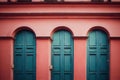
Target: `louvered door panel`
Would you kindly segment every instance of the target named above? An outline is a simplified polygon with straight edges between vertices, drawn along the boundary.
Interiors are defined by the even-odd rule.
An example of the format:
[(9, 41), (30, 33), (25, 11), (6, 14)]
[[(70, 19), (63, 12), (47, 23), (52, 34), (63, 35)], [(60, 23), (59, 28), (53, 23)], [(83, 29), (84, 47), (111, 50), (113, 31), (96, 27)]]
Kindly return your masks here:
[(36, 76), (36, 67), (35, 69), (36, 63), (36, 54), (34, 53), (36, 53), (35, 49), (36, 51), (35, 43), (36, 45), (35, 40), (35, 36), (32, 32), (27, 30), (23, 30), (23, 31), (18, 32), (16, 36), (15, 37), (14, 52), (14, 66), (15, 64), (14, 73), (14, 80), (34, 80), (36, 79), (35, 74)]
[(87, 54), (87, 80), (109, 80), (109, 61), (108, 63), (109, 59), (109, 47), (108, 38), (106, 33), (100, 30), (95, 30), (91, 32), (90, 32), (87, 45), (87, 51), (88, 49)]
[(53, 36), (52, 49), (52, 58), (51, 56), (52, 60), (53, 70), (51, 71), (52, 75), (51, 77), (52, 79), (50, 80), (73, 80), (73, 42), (71, 34), (67, 31), (65, 30), (62, 30), (55, 32)]

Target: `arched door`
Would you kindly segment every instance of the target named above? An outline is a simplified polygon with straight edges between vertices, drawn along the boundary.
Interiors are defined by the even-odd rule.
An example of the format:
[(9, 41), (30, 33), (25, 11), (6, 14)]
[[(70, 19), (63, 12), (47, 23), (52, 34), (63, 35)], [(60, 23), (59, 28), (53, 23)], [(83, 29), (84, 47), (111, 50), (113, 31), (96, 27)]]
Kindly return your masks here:
[(58, 30), (60, 31), (56, 31), (53, 36), (52, 47), (51, 56), (52, 54), (51, 58), (53, 69), (51, 71), (51, 80), (73, 80), (73, 41), (71, 33), (65, 30)]
[(20, 31), (16, 34), (14, 44), (14, 80), (36, 80), (36, 45), (35, 36), (33, 32), (27, 30), (24, 30)]
[(90, 32), (88, 39), (87, 48), (87, 80), (109, 80), (109, 42), (107, 34), (103, 31), (99, 30), (92, 30), (94, 31)]

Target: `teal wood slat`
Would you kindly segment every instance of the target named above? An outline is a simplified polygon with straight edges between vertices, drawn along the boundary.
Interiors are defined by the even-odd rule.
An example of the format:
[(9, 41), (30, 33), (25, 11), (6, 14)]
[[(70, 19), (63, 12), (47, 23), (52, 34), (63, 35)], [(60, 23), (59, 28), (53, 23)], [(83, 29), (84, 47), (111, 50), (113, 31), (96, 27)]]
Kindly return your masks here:
[(53, 68), (51, 72), (52, 76), (51, 74), (51, 80), (73, 80), (73, 41), (71, 33), (65, 30), (60, 30), (56, 32), (55, 32), (53, 36), (52, 48), (51, 51), (52, 51), (51, 56), (52, 54), (51, 59)]
[(36, 72), (36, 44), (34, 32), (33, 34), (31, 31), (25, 30), (21, 30), (23, 31), (20, 31), (16, 34), (14, 44), (14, 80), (36, 80), (36, 76), (35, 78)]
[(109, 42), (107, 34), (103, 31), (99, 30), (95, 30), (91, 32), (90, 33), (88, 38), (87, 49), (87, 80), (109, 80), (109, 61), (108, 63), (109, 59)]

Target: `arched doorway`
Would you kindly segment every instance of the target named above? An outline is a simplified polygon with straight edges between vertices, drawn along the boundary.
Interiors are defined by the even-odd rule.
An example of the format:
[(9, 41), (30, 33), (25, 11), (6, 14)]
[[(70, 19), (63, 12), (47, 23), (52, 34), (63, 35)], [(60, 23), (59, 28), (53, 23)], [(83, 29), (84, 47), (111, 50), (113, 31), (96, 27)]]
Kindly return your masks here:
[(74, 66), (73, 62), (74, 62), (73, 56), (74, 52), (73, 54), (73, 47), (74, 49), (73, 44), (73, 40), (72, 35), (69, 31), (65, 30), (60, 30), (56, 31), (53, 35), (52, 39), (53, 39), (52, 43), (51, 56), (51, 63), (53, 67), (52, 67), (53, 69), (51, 71), (51, 80), (73, 80), (73, 64)]
[(28, 30), (22, 30), (18, 32), (15, 37), (14, 46), (14, 80), (36, 80), (36, 43), (35, 34), (32, 32)]
[(96, 29), (96, 30), (91, 31), (89, 34), (87, 46), (87, 80), (109, 80), (109, 40), (108, 35), (104, 31)]

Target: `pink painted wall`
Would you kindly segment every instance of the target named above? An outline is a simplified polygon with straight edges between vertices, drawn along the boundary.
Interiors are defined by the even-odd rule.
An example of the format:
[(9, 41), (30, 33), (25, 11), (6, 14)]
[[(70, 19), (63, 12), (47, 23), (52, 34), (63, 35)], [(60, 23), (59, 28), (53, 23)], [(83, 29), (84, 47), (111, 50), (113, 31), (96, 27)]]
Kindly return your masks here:
[(37, 37), (39, 36), (43, 37), (46, 36), (50, 37), (53, 30), (57, 27), (61, 26), (65, 26), (69, 28), (74, 34), (74, 36), (87, 36), (88, 32), (92, 27), (99, 26), (103, 27), (107, 30), (108, 30), (109, 33), (111, 37), (119, 37), (120, 35), (119, 29), (120, 30), (119, 24), (120, 20), (120, 19), (24, 19), (20, 18), (22, 19), (4, 19), (0, 20), (0, 23), (2, 28), (0, 30), (0, 36), (7, 36), (14, 37), (14, 31), (20, 27), (26, 26), (32, 29), (35, 33)]
[(37, 38), (37, 46), (36, 44), (37, 49), (36, 62), (37, 60), (36, 65), (36, 80), (50, 80), (50, 62), (51, 58), (50, 60), (51, 50), (50, 39), (48, 38)]
[(118, 39), (111, 39), (110, 42), (110, 79), (113, 80), (120, 80), (120, 38)]
[(0, 2), (7, 2), (7, 0), (0, 0)]
[(113, 2), (120, 2), (120, 0), (110, 0)]
[(74, 38), (74, 80), (86, 80), (86, 38)]
[[(92, 4), (94, 5), (88, 4), (74, 4), (61, 5), (57, 4), (53, 5), (49, 4), (48, 5), (44, 4), (35, 4), (31, 5), (27, 4), (23, 5), (18, 5), (14, 4), (14, 6), (12, 5), (8, 5), (4, 4), (6, 5), (0, 5), (0, 13), (13, 13), (18, 14), (16, 15), (10, 15), (4, 16), (6, 15), (0, 16), (0, 80), (13, 80), (13, 72), (12, 68), (13, 60), (13, 46), (14, 36), (19, 28), (21, 28), (25, 27), (31, 29), (35, 34), (37, 38), (36, 39), (36, 67), (36, 80), (49, 80), (51, 79), (50, 68), (49, 70), (51, 63), (51, 41), (50, 39), (52, 35), (54, 29), (60, 27), (66, 28), (72, 31), (74, 39), (74, 80), (86, 80), (86, 64), (87, 66), (86, 59), (86, 52), (87, 38), (89, 30), (93, 28), (94, 27), (99, 28), (96, 26), (100, 26), (101, 29), (104, 29), (108, 31), (110, 39), (110, 80), (119, 80), (120, 78), (120, 63), (119, 65), (120, 59), (120, 31), (120, 16), (110, 15), (109, 13), (119, 13), (120, 11), (120, 5), (116, 4), (115, 5), (109, 4), (102, 5), (102, 4), (96, 5), (98, 4)], [(59, 15), (54, 15), (50, 16), (46, 15), (47, 16), (33, 15), (35, 16), (29, 15), (29, 16), (25, 14), (26, 15), (16, 16), (19, 15), (18, 13), (40, 13), (38, 14), (45, 13), (64, 13), (62, 12), (68, 13), (72, 13), (70, 12), (82, 14), (83, 13), (97, 13), (95, 14), (102, 13), (107, 13), (109, 14), (106, 16), (101, 14), (100, 16), (98, 15), (70, 15), (65, 15), (67, 16), (62, 15), (58, 16)]]
[(13, 40), (10, 38), (0, 38), (0, 80), (12, 80), (13, 72), (12, 68), (13, 58)]
[[(51, 56), (51, 42), (50, 37), (46, 38), (38, 37), (36, 39), (36, 57), (36, 80), (49, 80), (51, 79), (50, 72)], [(13, 59), (13, 39), (11, 38), (0, 38), (0, 69), (0, 80), (13, 80), (13, 73), (12, 69)], [(74, 80), (86, 80), (86, 49), (87, 37), (80, 37), (74, 36)], [(120, 56), (119, 51), (120, 53), (119, 44), (120, 46), (120, 41), (119, 37), (118, 39), (111, 38), (110, 43), (110, 79), (113, 80), (119, 80), (120, 78), (120, 63), (119, 65), (120, 60)]]

